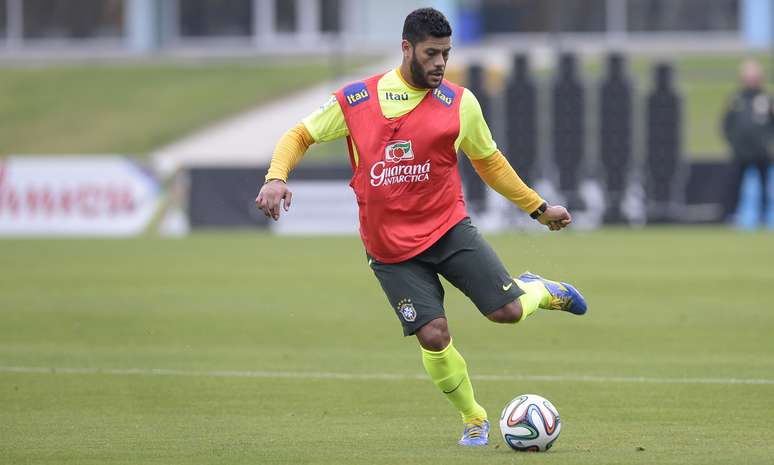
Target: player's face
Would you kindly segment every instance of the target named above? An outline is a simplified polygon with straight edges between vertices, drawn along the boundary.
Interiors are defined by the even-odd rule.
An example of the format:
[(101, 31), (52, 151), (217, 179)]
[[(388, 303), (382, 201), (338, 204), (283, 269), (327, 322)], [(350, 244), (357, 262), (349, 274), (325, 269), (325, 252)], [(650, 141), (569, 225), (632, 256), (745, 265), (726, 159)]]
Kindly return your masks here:
[(411, 73), (413, 82), (423, 88), (437, 88), (442, 82), (451, 47), (451, 37), (438, 38), (430, 37), (412, 47), (412, 54), (410, 64)]

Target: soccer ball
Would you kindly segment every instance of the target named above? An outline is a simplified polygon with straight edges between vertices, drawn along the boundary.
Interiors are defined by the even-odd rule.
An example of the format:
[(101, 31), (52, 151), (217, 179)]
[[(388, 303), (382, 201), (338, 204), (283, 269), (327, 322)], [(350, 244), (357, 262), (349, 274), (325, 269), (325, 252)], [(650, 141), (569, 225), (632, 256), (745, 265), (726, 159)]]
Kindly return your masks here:
[(514, 399), (505, 406), (500, 417), (500, 430), (505, 443), (511, 448), (518, 451), (545, 451), (550, 449), (560, 434), (561, 424), (558, 410), (546, 399), (536, 394), (524, 394)]

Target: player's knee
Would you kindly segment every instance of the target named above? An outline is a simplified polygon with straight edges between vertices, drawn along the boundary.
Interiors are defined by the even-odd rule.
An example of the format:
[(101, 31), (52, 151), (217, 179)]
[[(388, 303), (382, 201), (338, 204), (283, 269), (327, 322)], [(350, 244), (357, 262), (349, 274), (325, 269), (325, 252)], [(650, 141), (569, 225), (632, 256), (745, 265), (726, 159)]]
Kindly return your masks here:
[(521, 320), (522, 314), (522, 309), (520, 303), (516, 300), (501, 307), (486, 316), (487, 318), (496, 323), (513, 324)]
[(432, 351), (440, 351), (447, 347), (450, 342), (450, 337), (447, 323), (445, 318), (437, 318), (424, 325), (415, 333), (420, 344), (424, 349)]

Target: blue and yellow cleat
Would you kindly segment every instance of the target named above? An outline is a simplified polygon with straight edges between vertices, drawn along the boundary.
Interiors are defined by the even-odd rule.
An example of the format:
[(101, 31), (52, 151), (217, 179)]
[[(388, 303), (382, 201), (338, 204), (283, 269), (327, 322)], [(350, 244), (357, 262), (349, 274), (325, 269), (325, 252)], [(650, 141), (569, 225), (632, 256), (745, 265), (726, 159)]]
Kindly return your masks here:
[(586, 313), (587, 309), (587, 305), (585, 300), (581, 293), (571, 285), (567, 283), (548, 280), (538, 275), (529, 272), (525, 272), (517, 278), (525, 282), (534, 281), (539, 281), (543, 283), (551, 296), (551, 299), (548, 307), (540, 307), (552, 310), (559, 310), (569, 312), (578, 315), (582, 315)]
[(488, 420), (476, 418), (464, 423), (465, 426), (462, 438), (458, 442), (458, 444), (464, 446), (486, 446), (488, 443), (488, 437), (490, 426)]

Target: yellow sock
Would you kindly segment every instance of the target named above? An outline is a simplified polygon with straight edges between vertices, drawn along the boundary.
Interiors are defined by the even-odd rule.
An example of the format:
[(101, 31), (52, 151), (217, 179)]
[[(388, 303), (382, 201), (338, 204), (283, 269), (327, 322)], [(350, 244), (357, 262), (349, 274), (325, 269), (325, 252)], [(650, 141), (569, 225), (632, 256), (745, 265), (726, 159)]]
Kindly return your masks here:
[(438, 352), (430, 351), (422, 348), (423, 365), (436, 386), (441, 390), (449, 401), (461, 413), (464, 422), (476, 418), (487, 419), (487, 414), (483, 407), (476, 402), (467, 369), (466, 362), (450, 341), (449, 346)]
[(518, 321), (523, 321), (532, 314), (539, 308), (546, 308), (550, 301), (550, 294), (542, 282), (536, 281), (525, 282), (518, 279), (513, 279), (524, 292), (518, 299), (522, 308), (522, 318)]

